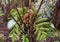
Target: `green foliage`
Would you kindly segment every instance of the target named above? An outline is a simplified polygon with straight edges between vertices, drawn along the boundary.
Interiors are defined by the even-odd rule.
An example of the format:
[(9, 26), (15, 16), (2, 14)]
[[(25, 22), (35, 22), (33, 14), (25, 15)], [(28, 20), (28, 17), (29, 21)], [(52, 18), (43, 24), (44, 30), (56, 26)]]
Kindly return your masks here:
[[(39, 13), (36, 18), (36, 22), (35, 20), (34, 25), (35, 32), (33, 33), (37, 34), (36, 39), (38, 41), (42, 40), (46, 40), (47, 37), (55, 37), (57, 35), (54, 35), (55, 30), (50, 26), (51, 24), (52, 23), (48, 21), (48, 18), (40, 18), (42, 15)], [(20, 30), (18, 26), (16, 25), (15, 24), (12, 28), (11, 32), (10, 33), (10, 37), (12, 40), (12, 42), (14, 42), (14, 41), (19, 39), (19, 36), (21, 31), (18, 30)], [(11, 12), (11, 13), (13, 16), (18, 22), (19, 23), (20, 22), (21, 24), (21, 22), (17, 20), (19, 20), (18, 17), (19, 17), (17, 12), (16, 9), (12, 9)], [(28, 34), (25, 35), (23, 31), (22, 39), (22, 42), (29, 42), (28, 35)], [(23, 19), (23, 14), (24, 16), (23, 12), (23, 9), (22, 8), (18, 8), (18, 10), (20, 14), (20, 15)], [(22, 29), (24, 32), (24, 26), (22, 22), (22, 25), (20, 25)], [(36, 12), (33, 8), (32, 6), (32, 9), (34, 13), (35, 16), (36, 14)], [(26, 7), (25, 9), (24, 7), (24, 13), (26, 13), (27, 11)]]
[(21, 8), (17, 8), (20, 14), (20, 16), (23, 16), (23, 9)]
[(36, 24), (40, 24), (38, 23), (43, 22), (47, 20), (47, 18), (41, 18), (43, 19), (39, 18), (38, 18), (36, 22)]
[[(54, 9), (53, 5), (52, 6), (48, 4), (50, 2), (47, 2), (48, 0), (45, 2), (46, 4), (45, 4), (46, 8), (44, 8), (45, 10), (44, 10), (44, 14), (43, 17), (45, 17), (45, 18), (42, 18), (42, 14), (40, 13), (37, 15), (37, 17), (36, 17), (36, 21), (34, 22), (34, 26), (33, 26), (35, 31), (34, 33), (37, 34), (36, 39), (37, 41), (40, 41), (40, 40), (46, 40), (47, 37), (55, 37), (55, 36), (57, 37), (60, 36), (60, 32), (52, 28), (50, 25), (52, 24), (48, 21), (49, 20), (51, 19), (52, 15), (51, 14), (52, 14), (52, 12)], [(21, 31), (19, 26), (21, 26), (21, 29), (24, 31), (24, 24), (21, 22), (21, 17), (23, 19), (23, 15), (26, 13), (27, 13), (27, 10), (26, 7), (22, 8), (20, 7), (20, 8), (17, 8), (17, 10), (16, 9), (13, 9), (10, 12), (12, 16), (16, 19), (16, 21), (18, 22), (18, 24), (17, 23), (10, 29), (9, 37), (11, 38), (12, 42), (15, 42), (16, 40), (19, 40), (19, 36), (22, 31)], [(24, 34), (24, 32), (23, 31), (22, 38), (21, 39), (22, 39), (22, 42), (29, 42), (29, 39), (28, 39), (28, 34)], [(36, 15), (37, 10), (35, 10), (34, 6), (31, 7), (32, 10), (33, 10), (34, 13), (34, 17)], [(4, 36), (1, 37), (1, 34), (0, 34), (0, 42), (3, 42), (4, 41)], [(1, 13), (0, 16), (4, 15)], [(38, 0), (38, 1), (41, 1), (41, 0)], [(17, 12), (17, 10), (19, 11)], [(19, 12), (19, 14), (18, 13)], [(20, 16), (22, 16), (20, 17)], [(18, 25), (19, 24), (19, 26)], [(5, 0), (6, 1), (6, 0)], [(15, 1), (16, 1), (16, 0)], [(52, 0), (53, 1), (53, 0)], [(40, 3), (40, 2), (39, 2)], [(37, 7), (36, 7), (37, 8)], [(20, 16), (19, 15), (20, 15)], [(19, 19), (20, 18), (20, 19)], [(2, 40), (2, 41), (1, 41)]]
[(35, 25), (34, 25), (36, 29), (35, 34), (37, 34), (36, 40), (40, 41), (41, 40), (46, 40), (47, 37), (53, 37), (54, 36), (53, 33), (54, 33), (53, 30), (54, 30), (50, 25), (52, 24), (46, 20), (49, 20), (46, 18), (42, 18), (38, 17), (35, 22)]
[(12, 9), (10, 12), (15, 19), (17, 20), (18, 18), (18, 14), (16, 10), (17, 9)]
[(29, 40), (27, 34), (26, 35), (22, 35), (22, 42), (29, 42)]
[(19, 39), (20, 32), (17, 25), (14, 25), (11, 29), (11, 31), (9, 35), (10, 39), (11, 37), (12, 42), (14, 42), (14, 41)]
[[(19, 40), (20, 31), (21, 32), (22, 32), (19, 27), (18, 24), (15, 24), (10, 30), (9, 37), (11, 38), (12, 42), (17, 41), (15, 40)], [(22, 17), (23, 16), (23, 12), (22, 8), (17, 8), (18, 10), (18, 12), (17, 11), (16, 9), (12, 9), (10, 12), (11, 14), (19, 24), (21, 23), (18, 18), (19, 17), (18, 13), (19, 12), (20, 16)], [(24, 25), (22, 24), (20, 25), (22, 30), (24, 31)], [(26, 12), (27, 12), (25, 7), (24, 10)]]

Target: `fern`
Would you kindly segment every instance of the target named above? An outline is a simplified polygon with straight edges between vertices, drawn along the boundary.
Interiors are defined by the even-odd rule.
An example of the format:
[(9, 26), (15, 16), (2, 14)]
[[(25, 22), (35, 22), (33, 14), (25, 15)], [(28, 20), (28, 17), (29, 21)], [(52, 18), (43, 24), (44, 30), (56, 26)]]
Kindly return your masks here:
[(41, 40), (46, 40), (46, 39), (49, 35), (51, 37), (55, 35), (53, 35), (54, 31), (53, 33), (53, 29), (50, 25), (52, 24), (46, 20), (49, 20), (46, 18), (40, 18), (39, 16), (35, 22), (35, 30), (36, 28), (35, 34), (37, 34), (36, 40), (40, 41)]
[(20, 31), (19, 30), (17, 25), (15, 25), (9, 30), (11, 31), (9, 35), (10, 39), (11, 37), (12, 42), (17, 41), (15, 40), (19, 40)]

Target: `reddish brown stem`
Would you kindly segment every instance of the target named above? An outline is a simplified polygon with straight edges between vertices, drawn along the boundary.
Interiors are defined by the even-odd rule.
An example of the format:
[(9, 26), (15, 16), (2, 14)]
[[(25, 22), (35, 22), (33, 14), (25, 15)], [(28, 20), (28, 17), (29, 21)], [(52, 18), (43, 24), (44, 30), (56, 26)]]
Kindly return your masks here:
[(24, 32), (20, 26), (20, 25), (10, 13), (11, 16), (18, 25), (21, 31), (22, 30)]
[(23, 23), (23, 21), (17, 8), (16, 9), (18, 14), (22, 23)]
[(37, 13), (38, 13), (42, 5), (44, 0), (42, 0), (37, 11)]
[(33, 25), (35, 21), (38, 13), (42, 5), (44, 0), (42, 0), (37, 11), (35, 17), (34, 15)]

